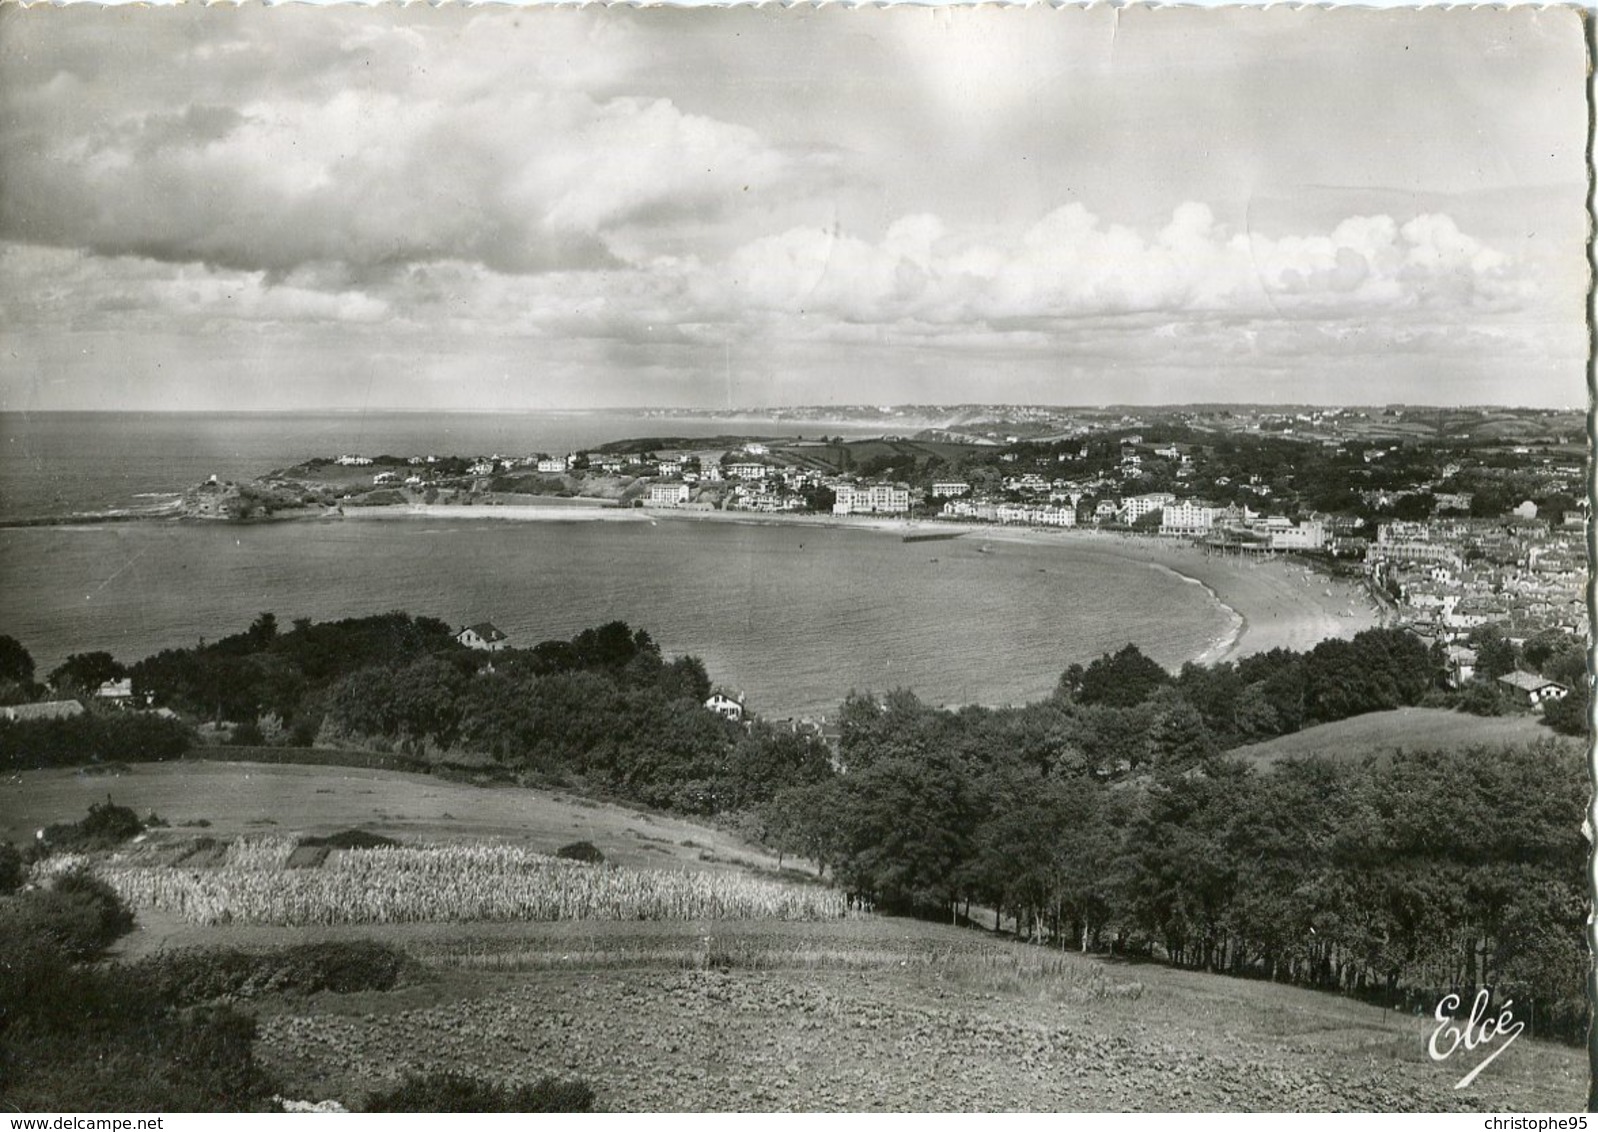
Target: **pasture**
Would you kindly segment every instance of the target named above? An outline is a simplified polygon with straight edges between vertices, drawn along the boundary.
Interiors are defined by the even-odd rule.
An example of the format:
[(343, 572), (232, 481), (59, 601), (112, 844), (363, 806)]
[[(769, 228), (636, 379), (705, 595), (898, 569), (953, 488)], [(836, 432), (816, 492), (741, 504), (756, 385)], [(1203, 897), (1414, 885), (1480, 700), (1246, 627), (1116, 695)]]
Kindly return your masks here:
[(776, 869), (777, 860), (729, 834), (691, 821), (560, 793), (512, 787), (481, 787), (417, 774), (343, 767), (186, 761), (180, 763), (134, 764), (106, 774), (60, 769), (23, 772), (0, 780), (0, 839), (23, 844), (47, 824), (80, 819), (91, 804), (111, 799), (144, 815), (153, 811), (173, 827), (156, 837), (202, 833), (221, 840), (266, 833), (324, 835), (354, 827), (403, 840), (453, 843), (493, 839), (545, 854), (577, 840), (592, 841), (611, 862), (638, 868)]
[(1554, 739), (1578, 750), (1577, 741), (1559, 736), (1531, 714), (1496, 717), (1483, 717), (1437, 708), (1407, 707), (1383, 712), (1375, 712), (1317, 726), (1228, 752), (1263, 769), (1286, 758), (1322, 755), (1335, 759), (1358, 759), (1365, 756), (1426, 749), (1455, 749), (1473, 745), (1522, 746), (1544, 739)]

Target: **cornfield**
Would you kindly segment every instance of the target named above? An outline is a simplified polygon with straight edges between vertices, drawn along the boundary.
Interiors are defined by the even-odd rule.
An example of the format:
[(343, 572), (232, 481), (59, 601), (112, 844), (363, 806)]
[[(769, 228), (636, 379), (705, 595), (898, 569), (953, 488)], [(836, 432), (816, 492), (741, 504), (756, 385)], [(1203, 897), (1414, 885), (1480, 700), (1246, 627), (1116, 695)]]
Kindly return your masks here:
[(843, 894), (830, 889), (802, 887), (730, 873), (627, 870), (555, 858), (504, 845), (444, 846), (350, 850), (334, 855), (319, 869), (286, 869), (294, 844), (291, 839), (273, 838), (233, 846), (217, 868), (152, 867), (105, 862), (94, 869), (130, 904), (176, 914), (196, 924), (255, 923), (295, 926), (469, 921), (815, 919), (842, 917), (846, 911)]

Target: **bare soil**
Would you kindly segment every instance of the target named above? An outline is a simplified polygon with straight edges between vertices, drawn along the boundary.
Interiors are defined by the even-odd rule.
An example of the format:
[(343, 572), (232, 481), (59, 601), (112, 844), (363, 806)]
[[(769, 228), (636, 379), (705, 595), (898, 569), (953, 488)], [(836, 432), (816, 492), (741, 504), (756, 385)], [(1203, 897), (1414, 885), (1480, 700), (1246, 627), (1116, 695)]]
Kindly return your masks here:
[(1290, 1111), (1578, 1110), (1585, 1100), (1586, 1067), (1579, 1050), (1520, 1038), (1466, 1091), (1452, 1088), (1478, 1054), (1434, 1064), (1424, 1050), (1434, 1023), (1319, 993), (1061, 953), (989, 940), (969, 930), (873, 918), (827, 925), (761, 925), (743, 947), (728, 925), (652, 925), (641, 951), (635, 926), (523, 934), (523, 965), (549, 960), (546, 970), (471, 973), (451, 964), (434, 984), (379, 995), (329, 996), (310, 1003), (281, 1004), (263, 1016), (260, 1055), (288, 1078), (291, 1096), (357, 1105), (367, 1093), (410, 1069), (463, 1069), (502, 1081), (532, 1081), (545, 1074), (586, 1079), (607, 1109), (691, 1111), (1070, 1111)]

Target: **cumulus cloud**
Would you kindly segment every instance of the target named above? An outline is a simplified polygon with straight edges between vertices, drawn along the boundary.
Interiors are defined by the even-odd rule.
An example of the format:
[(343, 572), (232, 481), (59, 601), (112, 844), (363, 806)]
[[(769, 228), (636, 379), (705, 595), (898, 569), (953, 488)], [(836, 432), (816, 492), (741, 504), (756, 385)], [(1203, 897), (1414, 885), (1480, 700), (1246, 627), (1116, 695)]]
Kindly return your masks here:
[[(15, 245), (2, 268), (36, 298), (31, 318), (66, 317), (74, 305), (107, 316), (358, 322), (385, 319), (397, 328), (432, 328), (501, 336), (613, 338), (636, 341), (783, 336), (848, 343), (866, 333), (879, 339), (965, 346), (984, 334), (993, 342), (1030, 342), (1099, 320), (1118, 320), (1158, 339), (1193, 341), (1188, 328), (1208, 321), (1445, 323), (1515, 312), (1535, 298), (1536, 289), (1512, 259), (1467, 235), (1446, 215), (1352, 217), (1325, 231), (1270, 236), (1229, 231), (1204, 204), (1186, 202), (1174, 209), (1168, 222), (1147, 232), (1105, 221), (1075, 203), (1062, 206), (1013, 232), (958, 228), (924, 212), (900, 218), (873, 241), (835, 228), (794, 228), (749, 240), (719, 260), (657, 255), (642, 262), (527, 270), (504, 256), (438, 248), (390, 263), (362, 255), (363, 233), (342, 233), (339, 256), (247, 270), (196, 260), (169, 265), (150, 255), (104, 256)], [(614, 207), (602, 199), (582, 202), (583, 225)]]
[[(650, 387), (710, 389), (732, 347), (776, 380), (785, 363), (814, 374), (867, 357), (956, 381), (964, 366), (1025, 366), (1041, 376), (1083, 367), (1287, 366), (1318, 353), (1368, 360), (1396, 352), (1564, 363), (1582, 349), (1578, 254), (1558, 255), (1568, 223), (1559, 193), (1488, 200), (1456, 169), (1432, 183), (1430, 166), (1467, 139), (1415, 127), (1410, 143), (1371, 150), (1359, 128), (1309, 154), (1301, 121), (1278, 137), (1273, 122), (1247, 122), (1224, 154), (1180, 123), (1192, 90), (1279, 82), (1250, 63), (1173, 75), (1169, 89), (1121, 82), (1139, 69), (1126, 54), (1102, 68), (1060, 12), (1008, 21), (983, 51), (920, 17), (883, 17), (883, 37), (838, 34), (848, 15), (711, 14), (692, 24), (645, 11), (474, 12), (417, 7), (350, 10), (278, 7), (143, 12), (134, 33), (121, 18), (85, 9), (0, 13), (8, 55), (0, 74), (0, 332), (51, 359), (73, 356), (74, 334), (167, 343), (208, 335), (216, 352), (267, 353), (267, 342), (319, 353), (311, 372), (359, 372), (368, 358), (432, 354), (453, 379), (482, 363), (508, 382), (517, 356), (538, 356), (544, 377), (627, 383), (623, 402), (651, 401)], [(1300, 192), (1290, 178), (1324, 178), (1352, 152), (1382, 163), (1342, 196)], [(1497, 151), (1522, 134), (1557, 148), (1531, 126), (1482, 134), (1474, 149)], [(1167, 68), (1165, 23), (1151, 22), (1142, 55)], [(1127, 133), (1146, 121), (1187, 135)], [(1358, 183), (1400, 186), (1377, 196)]]
[[(460, 257), (512, 272), (612, 266), (648, 248), (647, 229), (681, 216), (714, 217), (764, 195), (801, 191), (826, 165), (772, 145), (747, 127), (684, 111), (667, 98), (602, 93), (609, 75), (569, 61), (594, 59), (596, 52), (539, 40), (534, 51), (495, 50), (491, 33), (514, 34), (502, 21), (471, 23), (440, 53), (410, 24), (370, 19), (330, 24), (340, 35), (289, 42), (259, 35), (260, 21), (240, 21), (232, 35), (208, 36), (178, 59), (200, 71), (184, 105), (172, 107), (169, 92), (76, 60), (68, 45), (50, 43), (58, 66), (32, 88), (14, 74), (4, 94), (15, 110), (0, 124), (0, 154), (8, 183), (0, 199), (0, 237), (116, 254), (281, 272), (325, 260), (371, 269), (397, 264)], [(267, 56), (286, 60), (282, 81), (262, 82)], [(613, 40), (626, 24), (594, 24), (589, 34)], [(561, 20), (540, 20), (540, 31), (576, 28)], [(612, 244), (610, 235), (625, 226), (628, 239)]]
[(1230, 231), (1216, 222), (1208, 205), (1188, 201), (1175, 209), (1168, 224), (1149, 234), (1100, 219), (1077, 202), (1055, 209), (1016, 235), (948, 232), (934, 217), (916, 216), (897, 222), (875, 243), (831, 230), (795, 229), (751, 242), (730, 256), (722, 283), (757, 308), (870, 322), (914, 318), (934, 322), (1050, 320), (1097, 314), (1154, 311), (1195, 315), (1269, 311), (1289, 316), (1417, 310), (1502, 310), (1520, 306), (1536, 294), (1535, 286), (1508, 257), (1466, 234), (1446, 215), (1421, 215), (1401, 224), (1389, 216), (1352, 217), (1328, 232), (1273, 236)]

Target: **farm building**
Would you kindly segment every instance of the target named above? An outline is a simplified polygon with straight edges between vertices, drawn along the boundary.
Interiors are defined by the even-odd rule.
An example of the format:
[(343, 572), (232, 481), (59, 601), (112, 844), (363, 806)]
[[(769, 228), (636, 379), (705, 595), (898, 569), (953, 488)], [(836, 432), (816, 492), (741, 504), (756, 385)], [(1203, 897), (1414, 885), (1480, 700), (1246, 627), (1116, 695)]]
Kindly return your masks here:
[(737, 722), (742, 720), (744, 712), (743, 704), (738, 700), (718, 691), (705, 702), (705, 707), (727, 719)]
[(1569, 692), (1569, 688), (1562, 684), (1527, 672), (1517, 671), (1498, 678), (1498, 682), (1511, 688), (1529, 705), (1537, 705), (1550, 700), (1562, 699)]

